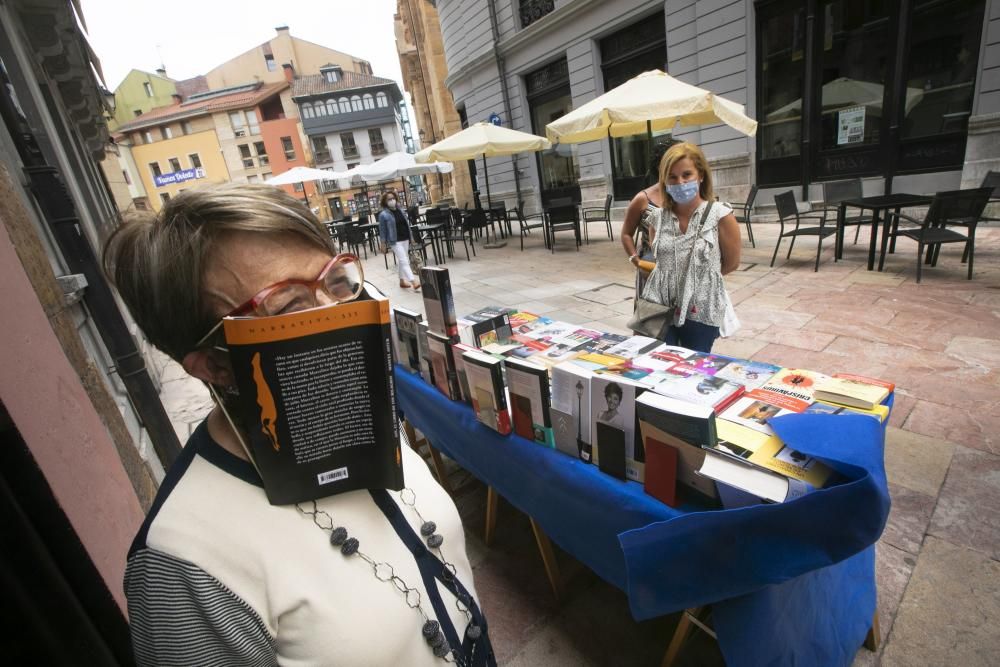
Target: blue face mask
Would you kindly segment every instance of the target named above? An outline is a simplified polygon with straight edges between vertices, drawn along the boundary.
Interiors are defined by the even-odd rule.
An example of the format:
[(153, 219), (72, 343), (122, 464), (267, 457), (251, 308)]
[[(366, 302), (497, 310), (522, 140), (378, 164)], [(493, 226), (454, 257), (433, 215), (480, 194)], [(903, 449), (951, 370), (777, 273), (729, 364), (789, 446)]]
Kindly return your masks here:
[(679, 204), (684, 204), (693, 200), (699, 194), (700, 185), (700, 181), (691, 181), (683, 183), (666, 185), (667, 192), (674, 201)]

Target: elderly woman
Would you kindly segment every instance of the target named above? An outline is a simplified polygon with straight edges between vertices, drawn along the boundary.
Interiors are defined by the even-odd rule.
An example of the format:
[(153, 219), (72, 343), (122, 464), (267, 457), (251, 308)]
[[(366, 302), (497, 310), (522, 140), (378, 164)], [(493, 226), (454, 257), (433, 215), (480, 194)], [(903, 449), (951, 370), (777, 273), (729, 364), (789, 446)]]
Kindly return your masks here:
[(651, 221), (655, 232), (652, 248), (656, 263), (642, 294), (644, 299), (664, 305), (676, 306), (664, 336), (666, 343), (708, 353), (719, 335), (729, 301), (723, 276), (738, 268), (741, 248), (739, 226), (730, 207), (714, 200), (711, 171), (704, 153), (693, 143), (683, 142), (670, 147), (662, 159), (659, 185), (663, 193), (664, 207), (652, 211)]
[[(461, 522), (454, 503), (430, 475), (426, 464), (407, 446), (401, 447), (406, 488), (400, 493), (379, 489), (351, 491), (306, 503), (282, 506), (269, 505), (259, 474), (240, 442), (248, 439), (232, 418), (236, 389), (227, 350), (211, 333), (222, 317), (234, 312), (252, 317), (327, 307), (346, 300), (370, 298), (362, 285), (357, 257), (335, 254), (331, 240), (314, 215), (297, 200), (270, 186), (232, 184), (189, 190), (171, 199), (155, 217), (126, 222), (108, 239), (104, 265), (133, 316), (151, 342), (212, 388), (218, 404), (191, 436), (178, 462), (170, 469), (128, 555), (125, 585), (134, 648), (138, 664), (324, 665), (333, 664), (495, 664), (473, 583)], [(434, 520), (443, 542), (428, 550), (419, 536), (428, 526), (420, 516)], [(357, 538), (353, 551), (339, 546), (337, 535), (343, 528)], [(349, 273), (358, 280), (340, 280)]]
[(395, 192), (386, 191), (382, 196), (380, 200), (381, 209), (378, 214), (379, 231), (383, 246), (383, 252), (388, 248), (392, 249), (396, 261), (400, 287), (407, 288), (412, 286), (414, 290), (420, 290), (420, 283), (412, 272), (409, 259), (409, 244), (412, 237), (409, 221), (406, 214), (399, 205)]

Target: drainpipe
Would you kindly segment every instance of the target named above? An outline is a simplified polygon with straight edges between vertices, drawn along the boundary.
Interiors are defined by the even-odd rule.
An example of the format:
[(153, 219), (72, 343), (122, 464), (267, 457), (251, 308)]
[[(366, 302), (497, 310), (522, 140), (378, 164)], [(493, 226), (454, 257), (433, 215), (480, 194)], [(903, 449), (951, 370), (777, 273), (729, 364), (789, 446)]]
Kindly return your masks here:
[[(508, 126), (512, 129), (512, 115), (508, 88), (506, 79), (505, 62), (498, 47), (499, 41), (499, 31), (495, 0), (488, 0), (488, 4), (493, 38), (493, 51), (497, 66), (498, 74), (500, 81), (505, 114), (508, 120)], [(515, 206), (519, 205), (522, 197), (521, 192), (517, 158), (516, 154), (511, 154), (511, 159), (515, 182), (517, 200)], [(486, 159), (484, 155), (484, 164)]]
[(46, 222), (71, 272), (85, 275), (87, 286), (83, 299), (95, 322), (102, 340), (114, 360), (115, 370), (125, 387), (130, 401), (151, 439), (155, 451), (166, 470), (181, 452), (181, 446), (140, 353), (101, 270), (92, 248), (80, 229), (81, 223), (73, 201), (65, 187), (58, 169), (48, 165), (29, 124), (4, 89), (0, 95), (0, 115), (15, 145), (23, 165), (29, 187)]

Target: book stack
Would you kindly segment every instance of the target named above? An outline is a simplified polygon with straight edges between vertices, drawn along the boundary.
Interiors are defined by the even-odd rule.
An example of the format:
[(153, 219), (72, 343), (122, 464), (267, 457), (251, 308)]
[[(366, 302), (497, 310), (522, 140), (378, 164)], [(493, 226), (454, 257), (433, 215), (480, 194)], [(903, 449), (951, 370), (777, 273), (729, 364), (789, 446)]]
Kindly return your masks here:
[(703, 501), (746, 502), (784, 502), (829, 482), (834, 472), (823, 463), (789, 448), (776, 436), (768, 423), (773, 417), (797, 413), (862, 414), (885, 421), (890, 409), (884, 404), (894, 388), (890, 382), (842, 373), (829, 377), (821, 373), (714, 354), (700, 353), (646, 337), (611, 334), (501, 306), (485, 307), (456, 321), (447, 270), (428, 266), (422, 272), (427, 322), (419, 322), (419, 314), (399, 308), (395, 319), (398, 355), (404, 367), (419, 367), (422, 377), (451, 399), (470, 401), (479, 421), (503, 434), (512, 433), (593, 464), (612, 477), (644, 483), (646, 492), (671, 505), (682, 501), (677, 490)]

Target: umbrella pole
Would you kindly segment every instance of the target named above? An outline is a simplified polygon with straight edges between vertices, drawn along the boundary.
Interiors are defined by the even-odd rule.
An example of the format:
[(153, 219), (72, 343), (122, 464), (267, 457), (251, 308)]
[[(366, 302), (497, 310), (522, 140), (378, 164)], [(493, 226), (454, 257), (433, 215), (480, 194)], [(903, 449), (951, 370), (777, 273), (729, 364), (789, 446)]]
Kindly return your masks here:
[(303, 181), (299, 183), (302, 185), (304, 203), (307, 209), (309, 206), (308, 194), (306, 190), (305, 182)]
[(403, 196), (406, 208), (410, 206), (409, 194), (406, 186), (405, 177), (400, 176), (401, 183)]
[[(492, 205), (488, 171), (488, 165), (485, 152), (483, 155), (484, 167), (484, 177), (486, 182), (487, 196), (486, 215), (492, 215), (490, 213)], [(495, 228), (494, 231), (494, 239), (493, 243), (486, 243), (482, 246), (487, 249), (492, 249), (501, 248), (506, 246), (506, 241), (500, 242), (497, 238)], [(487, 229), (487, 241), (488, 239), (489, 227)]]
[[(647, 119), (646, 125), (647, 133), (647, 162), (652, 159), (653, 151), (653, 138), (651, 126), (651, 120)], [(610, 134), (610, 127), (609, 132)]]

